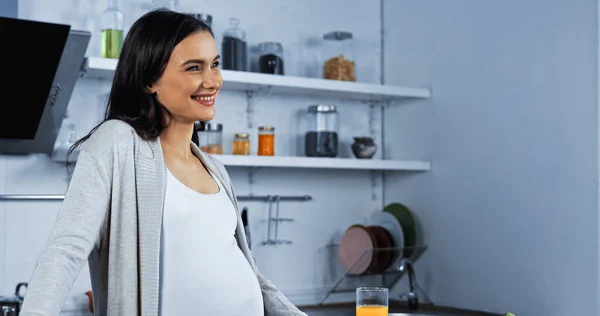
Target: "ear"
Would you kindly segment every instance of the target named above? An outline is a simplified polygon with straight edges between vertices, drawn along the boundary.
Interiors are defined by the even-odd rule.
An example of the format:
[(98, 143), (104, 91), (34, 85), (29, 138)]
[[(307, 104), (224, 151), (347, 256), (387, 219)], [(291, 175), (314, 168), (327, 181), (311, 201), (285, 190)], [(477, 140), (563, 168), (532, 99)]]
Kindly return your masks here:
[(159, 89), (155, 86), (150, 86), (146, 88), (146, 92), (150, 94), (156, 94), (158, 90)]

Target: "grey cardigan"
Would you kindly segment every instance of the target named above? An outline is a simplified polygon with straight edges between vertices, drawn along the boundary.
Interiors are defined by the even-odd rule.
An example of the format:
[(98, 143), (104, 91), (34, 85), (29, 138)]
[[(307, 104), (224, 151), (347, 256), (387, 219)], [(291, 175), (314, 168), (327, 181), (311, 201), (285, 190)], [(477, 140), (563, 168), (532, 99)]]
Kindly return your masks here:
[[(22, 307), (20, 316), (58, 316), (77, 277), (87, 258), (89, 265), (95, 311), (94, 315), (129, 316), (157, 316), (159, 312), (160, 279), (159, 270), (160, 246), (163, 205), (166, 179), (166, 169), (159, 139), (152, 141), (143, 141), (127, 123), (115, 119), (102, 124), (81, 147), (75, 169), (59, 214), (44, 249), (39, 256)], [(298, 309), (259, 272), (247, 244), (239, 212), (238, 222), (235, 234), (240, 248), (255, 272), (261, 288), (266, 316), (307, 316)], [(194, 152), (223, 184), (236, 209), (238, 209), (235, 193), (228, 175), (222, 164), (212, 157), (203, 153), (192, 143)]]

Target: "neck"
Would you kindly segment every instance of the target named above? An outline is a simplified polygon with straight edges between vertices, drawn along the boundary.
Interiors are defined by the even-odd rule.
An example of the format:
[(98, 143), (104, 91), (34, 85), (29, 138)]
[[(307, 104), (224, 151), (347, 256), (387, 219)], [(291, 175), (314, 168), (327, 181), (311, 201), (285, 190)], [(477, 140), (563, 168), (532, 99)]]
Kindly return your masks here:
[(173, 121), (168, 127), (164, 129), (160, 135), (160, 139), (163, 150), (166, 154), (183, 158), (188, 158), (193, 156), (190, 145), (192, 136), (194, 129), (193, 123), (191, 124), (184, 124)]

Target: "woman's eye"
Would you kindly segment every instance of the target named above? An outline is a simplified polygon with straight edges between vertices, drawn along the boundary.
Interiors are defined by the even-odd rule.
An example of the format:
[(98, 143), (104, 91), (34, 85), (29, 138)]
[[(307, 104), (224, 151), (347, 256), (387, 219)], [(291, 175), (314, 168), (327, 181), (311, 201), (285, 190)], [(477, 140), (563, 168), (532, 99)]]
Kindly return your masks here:
[(213, 63), (212, 66), (213, 67), (215, 68), (220, 66), (220, 61), (217, 61)]
[(186, 71), (196, 71), (200, 70), (200, 67), (198, 66), (192, 66), (188, 68), (187, 67)]

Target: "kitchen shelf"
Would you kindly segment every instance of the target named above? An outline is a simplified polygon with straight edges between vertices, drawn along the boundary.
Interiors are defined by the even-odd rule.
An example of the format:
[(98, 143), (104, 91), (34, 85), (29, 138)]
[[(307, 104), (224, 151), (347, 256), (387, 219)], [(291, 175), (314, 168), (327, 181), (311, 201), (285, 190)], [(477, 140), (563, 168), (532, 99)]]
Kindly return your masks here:
[[(224, 81), (223, 90), (251, 91), (267, 89), (272, 93), (300, 95), (366, 101), (397, 101), (405, 99), (426, 99), (432, 97), (429, 89), (374, 84), (299, 77), (274, 75), (257, 73), (226, 70), (221, 70)], [(87, 57), (82, 71), (85, 78), (95, 78), (112, 79), (117, 63), (117, 59), (111, 59), (96, 57)]]
[(234, 155), (212, 155), (226, 166), (239, 167), (268, 167), (291, 168), (335, 169), (374, 170), (397, 171), (428, 171), (431, 163), (423, 161), (386, 160), (374, 159), (333, 158), (294, 157), (280, 156), (256, 156)]

